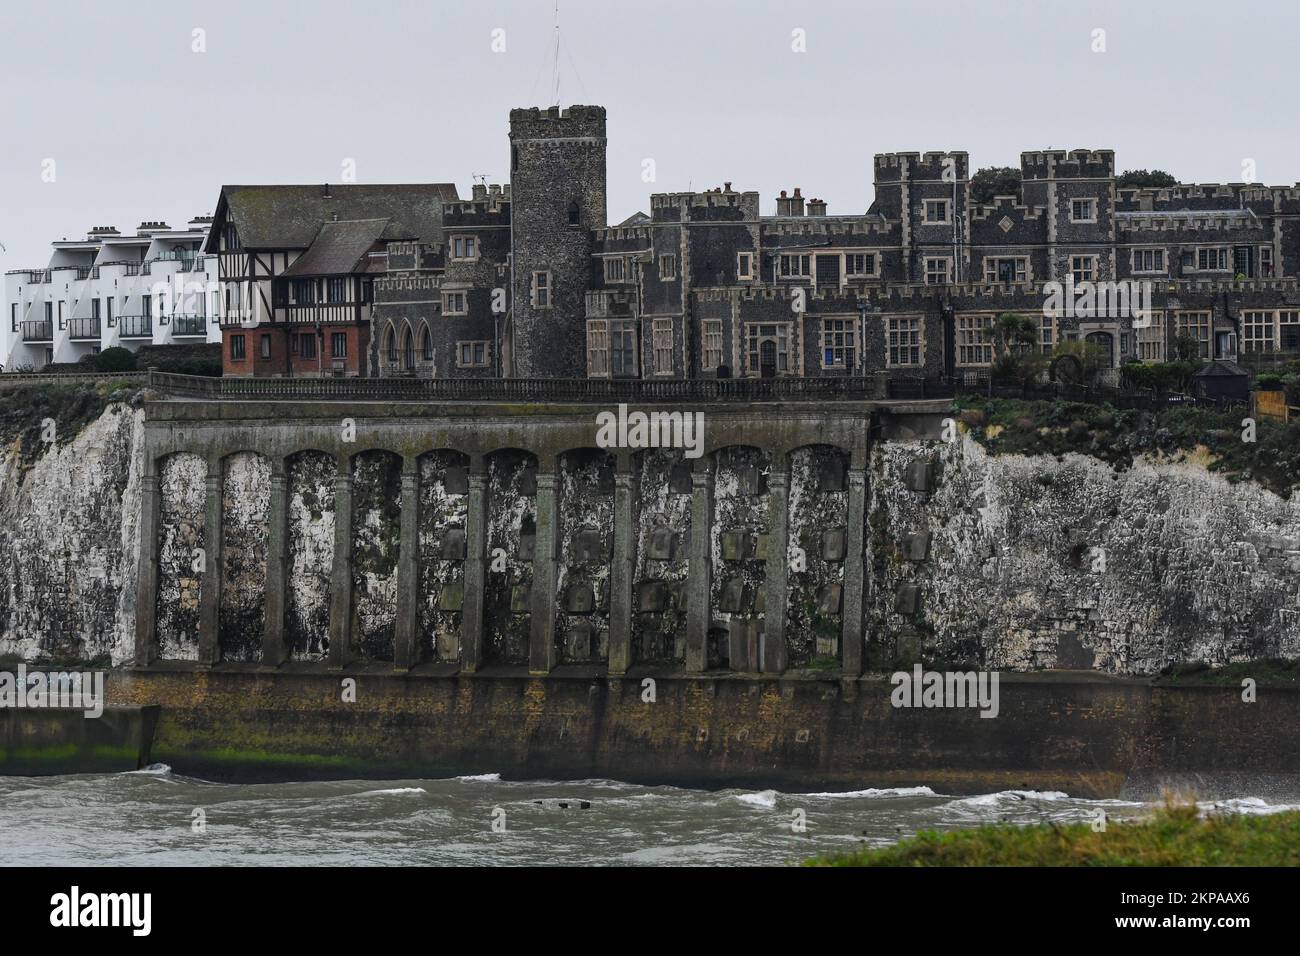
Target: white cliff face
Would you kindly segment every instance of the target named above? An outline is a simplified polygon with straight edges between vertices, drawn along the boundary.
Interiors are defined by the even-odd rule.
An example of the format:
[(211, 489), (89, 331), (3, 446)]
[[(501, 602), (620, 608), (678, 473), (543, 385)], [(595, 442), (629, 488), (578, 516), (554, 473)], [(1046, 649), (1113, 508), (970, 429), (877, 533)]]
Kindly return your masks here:
[[(1059, 667), (1091, 667), (1115, 673), (1149, 674), (1175, 662), (1225, 663), (1270, 657), (1295, 658), (1300, 649), (1300, 499), (1284, 500), (1252, 483), (1232, 484), (1195, 462), (1140, 462), (1122, 473), (1086, 456), (992, 456), (969, 437), (957, 444), (891, 443), (877, 446), (870, 493), (869, 599), (873, 641), (907, 623), (893, 610), (898, 585), (913, 582), (922, 589), (911, 647), (924, 655), (1014, 670)], [(937, 478), (929, 497), (905, 488), (904, 475), (912, 459), (933, 456)], [(905, 562), (895, 543), (915, 530), (932, 533), (929, 560)]]
[(143, 412), (115, 402), (66, 444), (52, 443), (25, 469), (17, 443), (4, 450), (0, 465), (0, 654), (30, 659), (110, 660), (117, 665), (132, 657), (136, 591)]

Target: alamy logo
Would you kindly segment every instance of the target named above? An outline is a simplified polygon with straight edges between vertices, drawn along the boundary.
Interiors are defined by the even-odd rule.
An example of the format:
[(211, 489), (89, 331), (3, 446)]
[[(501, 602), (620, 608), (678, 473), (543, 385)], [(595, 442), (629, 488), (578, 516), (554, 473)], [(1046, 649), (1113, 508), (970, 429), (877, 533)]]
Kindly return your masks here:
[(25, 664), (19, 664), (16, 672), (0, 672), (0, 708), (61, 709), (82, 709), (86, 718), (97, 718), (102, 716), (104, 704), (104, 672), (56, 672), (28, 671)]
[(627, 404), (619, 404), (617, 413), (605, 410), (596, 415), (597, 432), (596, 443), (599, 448), (629, 448), (633, 449), (662, 448), (684, 449), (686, 459), (697, 459), (703, 455), (704, 413), (700, 412), (628, 411)]
[(891, 704), (897, 708), (979, 707), (981, 718), (995, 718), (999, 711), (999, 672), (925, 672), (920, 664), (916, 664), (912, 672), (901, 671), (891, 674), (891, 683), (896, 685), (891, 694)]
[(50, 926), (64, 928), (91, 927), (130, 927), (136, 937), (148, 936), (151, 931), (151, 893), (81, 893), (78, 886), (73, 885), (69, 893), (59, 893), (51, 896)]
[(1094, 282), (1090, 281), (1075, 282), (1073, 275), (1068, 275), (1064, 284), (1054, 281), (1044, 283), (1043, 291), (1046, 295), (1043, 307), (1043, 316), (1055, 318), (1133, 318), (1133, 328), (1148, 328), (1151, 323), (1152, 285), (1150, 281), (1127, 280)]

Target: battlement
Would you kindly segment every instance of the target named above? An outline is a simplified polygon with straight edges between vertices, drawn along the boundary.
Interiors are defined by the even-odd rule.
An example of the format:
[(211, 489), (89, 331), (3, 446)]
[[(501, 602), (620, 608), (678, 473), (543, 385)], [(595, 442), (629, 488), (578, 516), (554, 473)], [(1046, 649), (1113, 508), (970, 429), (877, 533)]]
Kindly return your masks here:
[(567, 108), (552, 107), (544, 109), (536, 108), (519, 108), (510, 110), (510, 136), (511, 140), (546, 139), (590, 138), (604, 139), (606, 134), (606, 109), (600, 106), (573, 105)]
[(944, 179), (949, 168), (946, 161), (953, 160), (951, 168), (958, 181), (965, 181), (969, 176), (969, 154), (965, 151), (896, 152), (876, 154), (874, 158), (875, 181), (879, 183), (915, 179)]
[(468, 225), (479, 219), (485, 225), (494, 225), (509, 222), (510, 184), (498, 185), (475, 184), (472, 188), (472, 198), (468, 200), (457, 200), (443, 203), (444, 222), (448, 225)]
[(1020, 202), (1019, 197), (1013, 196), (995, 196), (991, 204), (972, 205), (971, 210), (971, 220), (982, 220), (997, 216), (1015, 216), (1023, 220), (1040, 219), (1046, 215), (1046, 207), (1034, 205), (1027, 205)]
[(1022, 152), (1020, 158), (1022, 179), (1110, 178), (1115, 176), (1114, 150), (1081, 148), (1072, 150), (1038, 150)]

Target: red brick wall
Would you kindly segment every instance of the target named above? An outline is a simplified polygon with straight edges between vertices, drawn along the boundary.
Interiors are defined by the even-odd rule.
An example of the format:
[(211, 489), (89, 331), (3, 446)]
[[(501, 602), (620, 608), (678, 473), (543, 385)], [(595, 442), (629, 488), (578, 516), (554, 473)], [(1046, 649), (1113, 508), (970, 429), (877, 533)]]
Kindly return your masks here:
[[(223, 328), (222, 356), (223, 375), (234, 377), (305, 377), (333, 374), (332, 335), (341, 332), (347, 337), (347, 354), (345, 358), (345, 374), (349, 376), (367, 375), (368, 323), (347, 325), (329, 325), (322, 327), (317, 338), (317, 355), (308, 359), (299, 354), (297, 336), (305, 332), (315, 332), (315, 326), (262, 325), (255, 328)], [(232, 339), (242, 335), (244, 342), (244, 358), (232, 359)], [(265, 336), (269, 341), (269, 355), (264, 358), (262, 341)], [(291, 343), (289, 335), (296, 337)]]

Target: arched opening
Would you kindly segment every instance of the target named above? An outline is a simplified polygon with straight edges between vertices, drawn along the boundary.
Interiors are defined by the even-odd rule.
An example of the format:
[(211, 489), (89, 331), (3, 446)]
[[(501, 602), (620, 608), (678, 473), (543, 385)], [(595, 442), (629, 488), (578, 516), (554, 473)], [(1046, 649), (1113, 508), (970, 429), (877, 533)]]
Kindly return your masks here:
[(571, 200), (568, 205), (567, 213), (569, 224), (574, 225), (579, 224), (580, 220), (580, 209), (576, 200)]
[(387, 364), (391, 367), (396, 366), (397, 362), (397, 353), (396, 336), (394, 328), (390, 325), (387, 329), (385, 334), (384, 345), (386, 360)]
[(434, 359), (434, 354), (432, 336), (427, 325), (422, 328), (420, 339), (420, 359), (429, 369), (431, 375)]
[(413, 371), (415, 366), (415, 360), (414, 341), (412, 331), (408, 325), (403, 331), (401, 355), (402, 355), (402, 367), (404, 371)]

